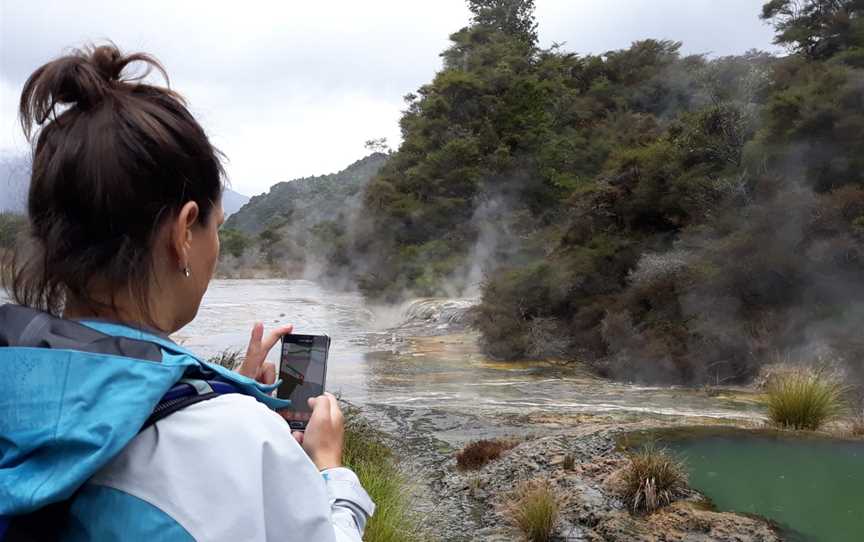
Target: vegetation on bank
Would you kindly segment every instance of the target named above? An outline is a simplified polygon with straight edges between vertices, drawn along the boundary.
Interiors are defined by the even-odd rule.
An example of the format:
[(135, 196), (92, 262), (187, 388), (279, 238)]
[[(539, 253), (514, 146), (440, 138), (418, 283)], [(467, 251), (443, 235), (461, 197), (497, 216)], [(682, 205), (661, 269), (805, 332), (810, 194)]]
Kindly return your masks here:
[(776, 376), (769, 384), (767, 391), (767, 400), (768, 414), (771, 421), (781, 427), (790, 429), (816, 431), (846, 411), (846, 387), (835, 377), (822, 371), (800, 369)]
[(657, 509), (672, 503), (687, 494), (687, 478), (684, 466), (667, 451), (650, 444), (628, 454), (629, 462), (623, 472), (623, 498), (629, 509), (634, 512), (652, 512)]
[(349, 408), (345, 411), (346, 419), (345, 448), (343, 458), (345, 465), (354, 471), (376, 505), (375, 513), (368, 523), (363, 538), (365, 542), (418, 542), (425, 539), (417, 517), (410, 507), (410, 496), (405, 479), (399, 470), (392, 452), (385, 444), (379, 431), (375, 429), (354, 410)]
[(528, 542), (547, 542), (553, 538), (560, 511), (560, 498), (550, 482), (546, 480), (537, 479), (522, 482), (508, 497), (503, 505), (502, 510), (505, 520), (518, 529)]
[(610, 376), (632, 380), (715, 384), (747, 381), (776, 350), (805, 350), (816, 344), (857, 360), (864, 354), (857, 338), (864, 292), (864, 67), (864, 5), (858, 0), (771, 0), (760, 15), (777, 28), (777, 42), (791, 50), (785, 58), (757, 52), (720, 58), (681, 54), (681, 43), (647, 40), (600, 55), (577, 55), (558, 46), (539, 48), (531, 0), (468, 0), (473, 23), (451, 36), (451, 45), (443, 54), (444, 66), (433, 81), (406, 97), (407, 109), (401, 121), (404, 141), (365, 190), (363, 220), (351, 246), (359, 283), (369, 297), (390, 300), (403, 296), (444, 294), (480, 283), (483, 297), (475, 317), (487, 353), (502, 359), (547, 358), (582, 359)]

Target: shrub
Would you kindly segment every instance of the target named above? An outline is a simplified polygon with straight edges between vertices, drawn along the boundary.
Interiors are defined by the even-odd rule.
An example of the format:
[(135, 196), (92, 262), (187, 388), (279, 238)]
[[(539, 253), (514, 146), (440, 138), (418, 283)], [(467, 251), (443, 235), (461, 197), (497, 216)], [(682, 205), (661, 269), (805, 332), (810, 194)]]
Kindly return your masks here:
[(483, 440), (471, 442), (456, 455), (457, 465), (461, 470), (478, 469), (490, 462), (498, 459), (505, 452), (515, 447), (517, 443), (513, 441), (498, 439), (492, 440)]
[(653, 445), (649, 445), (636, 452), (630, 454), (629, 463), (623, 474), (623, 500), (633, 512), (651, 512), (663, 506), (670, 504), (687, 493), (687, 478), (683, 465), (664, 449), (658, 449)]
[(241, 258), (247, 249), (254, 245), (254, 240), (241, 231), (224, 227), (219, 233), (223, 253), (232, 255), (236, 258)]
[(357, 474), (362, 484), (376, 505), (375, 513), (366, 526), (363, 541), (368, 542), (417, 542), (423, 539), (417, 520), (410, 508), (410, 497), (405, 484), (404, 479), (397, 466), (391, 450), (385, 445), (380, 433), (376, 430), (354, 410), (349, 408), (345, 410), (346, 424), (343, 463)]
[(845, 389), (837, 379), (821, 371), (803, 369), (776, 376), (769, 384), (767, 392), (768, 417), (776, 424), (782, 427), (799, 430), (816, 430), (842, 413), (845, 407)]
[(560, 499), (548, 480), (531, 480), (520, 484), (510, 497), (503, 507), (505, 518), (511, 525), (520, 530), (527, 540), (531, 542), (545, 542), (551, 540), (559, 514), (560, 506)]

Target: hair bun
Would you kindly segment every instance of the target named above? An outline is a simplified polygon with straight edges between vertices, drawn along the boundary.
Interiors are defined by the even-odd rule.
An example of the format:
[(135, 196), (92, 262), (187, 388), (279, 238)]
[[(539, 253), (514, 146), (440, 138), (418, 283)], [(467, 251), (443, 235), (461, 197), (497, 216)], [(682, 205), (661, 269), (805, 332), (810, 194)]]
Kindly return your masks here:
[[(167, 76), (161, 65), (150, 56), (142, 53), (125, 55), (112, 43), (104, 45), (87, 47), (74, 50), (69, 54), (43, 65), (33, 73), (24, 85), (20, 106), (21, 122), (26, 136), (30, 138), (34, 124), (42, 125), (50, 118), (56, 116), (55, 105), (67, 105), (84, 110), (92, 108), (103, 102), (106, 96), (130, 83), (138, 82), (148, 75), (153, 68), (160, 72), (167, 82)], [(143, 62), (147, 67), (141, 74), (123, 78), (123, 71), (132, 62)]]
[(120, 80), (120, 76), (126, 64), (120, 51), (114, 46), (103, 45), (93, 48), (90, 54), (90, 62), (107, 83), (115, 82)]

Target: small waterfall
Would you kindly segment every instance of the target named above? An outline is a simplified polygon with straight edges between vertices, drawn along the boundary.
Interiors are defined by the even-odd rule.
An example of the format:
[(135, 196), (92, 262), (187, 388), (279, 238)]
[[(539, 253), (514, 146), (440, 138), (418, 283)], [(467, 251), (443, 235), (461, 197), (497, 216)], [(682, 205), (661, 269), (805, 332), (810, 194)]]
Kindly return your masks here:
[(409, 326), (420, 325), (441, 328), (463, 327), (467, 325), (470, 309), (477, 305), (480, 299), (474, 298), (422, 298), (410, 302), (403, 310), (403, 326)]

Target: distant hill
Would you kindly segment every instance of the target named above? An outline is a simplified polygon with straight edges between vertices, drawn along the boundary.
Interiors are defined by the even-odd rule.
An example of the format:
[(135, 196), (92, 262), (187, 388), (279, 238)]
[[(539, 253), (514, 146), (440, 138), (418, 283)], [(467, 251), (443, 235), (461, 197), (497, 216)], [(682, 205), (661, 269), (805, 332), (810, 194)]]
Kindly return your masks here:
[(384, 153), (374, 153), (352, 164), (342, 171), (334, 174), (299, 179), (274, 185), (269, 192), (255, 197), (228, 219), (221, 232), (223, 261), (220, 265), (220, 273), (226, 277), (245, 276), (251, 271), (261, 271), (268, 275), (313, 277), (317, 280), (334, 281), (350, 276), (352, 241), (363, 205), (362, 200), (366, 187), (390, 157)]
[(0, 159), (0, 212), (10, 212), (22, 214), (26, 212), (27, 191), (29, 186), (30, 170), (30, 157), (26, 154), (1, 154)]
[(238, 211), (248, 202), (250, 198), (234, 191), (226, 188), (223, 194), (222, 203), (225, 216), (228, 217), (234, 214)]
[(278, 229), (289, 224), (292, 230), (304, 229), (323, 222), (338, 222), (360, 204), (359, 200), (362, 190), (387, 160), (387, 155), (380, 153), (374, 153), (352, 164), (342, 171), (334, 174), (304, 178), (279, 183), (271, 187), (268, 193), (252, 197), (243, 208), (231, 216), (224, 228), (238, 230), (248, 235), (256, 235), (268, 229)]

